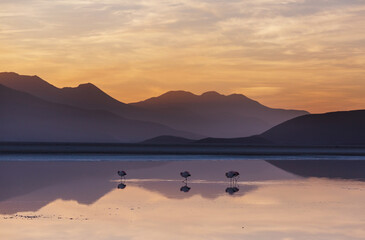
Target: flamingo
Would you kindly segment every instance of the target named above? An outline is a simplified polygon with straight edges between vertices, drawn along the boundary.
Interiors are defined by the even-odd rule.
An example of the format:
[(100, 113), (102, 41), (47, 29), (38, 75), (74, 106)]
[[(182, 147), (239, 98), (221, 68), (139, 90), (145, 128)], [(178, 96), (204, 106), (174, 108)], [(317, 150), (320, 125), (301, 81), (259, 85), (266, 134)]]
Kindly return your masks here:
[(125, 176), (128, 174), (124, 171), (122, 170), (117, 172), (119, 176), (123, 179), (125, 179)]
[(237, 184), (237, 180), (240, 174), (236, 171), (230, 171), (225, 173), (226, 177), (230, 179), (230, 186), (226, 188), (226, 192), (231, 195), (232, 195), (239, 191), (238, 185)]
[(180, 172), (180, 175), (184, 178), (186, 179), (184, 181), (186, 182), (189, 176), (190, 178), (191, 174), (187, 171), (183, 171), (185, 172)]
[(239, 176), (240, 175), (239, 172), (235, 171), (230, 171), (225, 174), (227, 178), (232, 179), (236, 181), (237, 181), (237, 179)]

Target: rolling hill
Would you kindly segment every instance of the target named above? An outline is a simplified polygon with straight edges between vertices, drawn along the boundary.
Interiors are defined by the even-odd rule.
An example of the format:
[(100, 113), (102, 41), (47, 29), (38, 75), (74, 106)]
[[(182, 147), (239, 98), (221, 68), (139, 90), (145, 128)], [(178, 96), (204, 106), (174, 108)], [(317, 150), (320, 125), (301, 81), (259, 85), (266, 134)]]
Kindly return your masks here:
[(216, 138), (208, 138), (196, 141), (196, 143), (227, 144), (225, 143), (248, 145), (271, 145), (294, 146), (365, 146), (365, 110), (358, 110), (354, 111), (333, 112), (322, 114), (313, 114), (302, 116), (289, 120), (274, 127), (260, 135), (242, 138), (230, 138), (226, 139)]
[(263, 138), (281, 145), (361, 145), (365, 145), (365, 110), (359, 110), (355, 111), (332, 112), (323, 114), (314, 114), (298, 117), (285, 122), (276, 126), (260, 135)]

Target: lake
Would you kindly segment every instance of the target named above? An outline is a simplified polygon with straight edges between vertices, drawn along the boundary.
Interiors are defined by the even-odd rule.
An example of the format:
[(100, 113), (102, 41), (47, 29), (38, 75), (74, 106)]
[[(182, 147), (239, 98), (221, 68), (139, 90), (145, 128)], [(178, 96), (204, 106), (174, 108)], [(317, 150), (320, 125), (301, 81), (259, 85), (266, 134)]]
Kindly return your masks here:
[[(331, 158), (325, 159), (288, 160), (255, 158), (246, 159), (241, 157), (232, 158), (222, 157), (151, 156), (135, 157), (115, 156), (111, 157), (95, 156), (42, 156), (22, 157), (16, 156), (10, 161), (0, 161), (0, 239), (13, 240), (24, 239), (28, 240), (37, 239), (131, 239), (135, 240), (156, 239), (196, 239), (307, 240), (365, 239), (365, 160)], [(236, 182), (226, 178), (225, 173), (231, 170), (238, 171), (240, 175)], [(188, 170), (192, 175), (185, 183), (179, 172)], [(118, 170), (125, 170), (127, 174), (125, 181), (116, 174)]]

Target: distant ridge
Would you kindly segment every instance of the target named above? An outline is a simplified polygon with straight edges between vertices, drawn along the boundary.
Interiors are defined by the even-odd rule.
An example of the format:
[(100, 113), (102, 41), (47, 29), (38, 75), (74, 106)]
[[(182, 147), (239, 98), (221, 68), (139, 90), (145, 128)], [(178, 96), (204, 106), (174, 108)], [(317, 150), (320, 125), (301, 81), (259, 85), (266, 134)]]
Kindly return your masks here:
[(48, 102), (33, 96), (27, 93), (17, 91), (6, 87), (0, 84), (0, 142), (92, 142), (102, 143), (123, 142), (136, 142), (162, 135), (173, 135), (187, 137), (196, 138), (196, 135), (189, 133), (175, 130), (167, 127), (160, 124), (126, 119), (112, 113), (101, 110), (90, 110), (78, 108), (66, 105)]
[(184, 132), (189, 132), (200, 138), (206, 137), (229, 138), (236, 138), (257, 135), (280, 123), (298, 116), (309, 114), (305, 111), (274, 109), (265, 106), (243, 95), (239, 94), (223, 95), (213, 91), (208, 92), (198, 95), (184, 91), (171, 91), (156, 97), (139, 102), (130, 104), (126, 104), (111, 97), (96, 86), (91, 83), (81, 84), (76, 87), (57, 88), (37, 76), (25, 76), (14, 73), (0, 73), (0, 84), (21, 92), (30, 94), (47, 102), (67, 105), (81, 109), (90, 110), (106, 111), (117, 115), (123, 118), (128, 119), (159, 124), (171, 129), (175, 129)]
[(124, 111), (130, 108), (127, 104), (121, 102), (111, 97), (91, 83), (81, 84), (77, 87), (70, 87), (58, 88), (50, 84), (37, 76), (26, 76), (13, 73), (0, 73), (0, 84), (19, 91), (28, 93), (49, 102), (64, 104), (86, 109), (114, 111)]
[(186, 144), (193, 143), (194, 141), (194, 140), (181, 137), (172, 136), (168, 136), (167, 135), (163, 136), (160, 136), (140, 142), (143, 144)]
[(322, 114), (314, 114), (302, 116), (289, 120), (274, 127), (260, 135), (244, 138), (228, 139), (210, 138), (197, 141), (197, 143), (208, 143), (223, 144), (228, 143), (232, 144), (255, 145), (263, 145), (267, 144), (287, 146), (365, 146), (365, 110), (358, 110), (354, 111), (333, 112)]
[(357, 110), (355, 111), (349, 111), (333, 112), (322, 114), (313, 114), (299, 117), (287, 121), (274, 127), (259, 136), (262, 137), (278, 144), (285, 145), (361, 145), (365, 145), (365, 110)]
[(181, 130), (189, 130), (204, 136), (224, 138), (242, 137), (259, 134), (282, 122), (295, 117), (307, 114), (309, 113), (305, 111), (274, 109), (265, 106), (240, 94), (233, 94), (226, 96), (213, 91), (204, 93), (201, 95), (197, 95), (184, 91), (170, 91), (158, 97), (154, 97), (143, 101), (131, 104), (142, 109), (148, 110), (149, 114), (138, 116), (138, 119), (143, 119), (154, 122), (158, 122)]
[(206, 138), (199, 140), (195, 141), (195, 143), (202, 144), (226, 144), (233, 145), (231, 144), (247, 145), (251, 145), (255, 146), (260, 145), (273, 145), (273, 142), (270, 141), (260, 136), (256, 135), (256, 136), (247, 137), (239, 138)]

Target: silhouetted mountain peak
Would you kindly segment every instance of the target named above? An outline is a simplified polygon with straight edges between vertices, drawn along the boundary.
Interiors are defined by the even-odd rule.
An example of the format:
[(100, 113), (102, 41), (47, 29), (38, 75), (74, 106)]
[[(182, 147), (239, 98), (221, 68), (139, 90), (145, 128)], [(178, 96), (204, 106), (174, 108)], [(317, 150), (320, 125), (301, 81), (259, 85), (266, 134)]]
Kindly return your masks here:
[(85, 84), (81, 84), (77, 87), (79, 88), (90, 89), (100, 89), (98, 87), (91, 83), (83, 83)]
[(159, 96), (161, 98), (183, 98), (196, 97), (196, 95), (190, 92), (186, 91), (179, 90), (177, 91), (169, 91)]
[(193, 143), (194, 141), (194, 140), (186, 138), (173, 136), (165, 135), (161, 136), (146, 140), (141, 143), (146, 144), (184, 144)]
[(238, 94), (224, 95), (219, 93), (215, 91), (209, 91), (204, 93), (199, 97), (206, 102), (207, 101), (215, 102), (220, 103), (250, 103), (256, 105), (261, 105), (260, 103), (256, 101), (249, 98), (242, 94)]
[(199, 95), (186, 91), (170, 91), (156, 97), (150, 98), (144, 101), (131, 104), (125, 104), (113, 98), (94, 85), (90, 83), (81, 84), (76, 87), (58, 88), (48, 83), (37, 76), (26, 76), (13, 73), (0, 73), (0, 83), (12, 89), (27, 93), (51, 103), (57, 103), (75, 107), (79, 109), (96, 110), (102, 110), (111, 112), (125, 118), (162, 124), (170, 127), (188, 132), (194, 132), (201, 136), (218, 137), (243, 137), (262, 133), (277, 124), (287, 120), (307, 113), (302, 111), (289, 111), (281, 109), (272, 109), (261, 104), (243, 95), (239, 94), (224, 95), (214, 91), (209, 91)]
[(222, 103), (229, 101), (241, 101), (239, 100), (252, 101), (253, 103), (257, 103), (256, 101), (252, 100), (241, 94), (234, 94), (227, 96), (219, 93), (215, 91), (209, 91), (202, 94), (201, 95), (197, 95), (187, 91), (169, 91), (157, 97), (153, 97), (144, 101), (136, 103), (134, 104), (146, 104), (150, 105), (165, 104), (163, 105), (170, 104), (168, 105), (187, 103), (207, 103), (211, 102), (213, 103), (217, 103), (221, 102)]
[(45, 87), (56, 88), (56, 87), (50, 84), (39, 77), (37, 75), (31, 76), (20, 75), (16, 73), (12, 72), (3, 72), (1, 73), (0, 74), (0, 83), (14, 89), (22, 91), (25, 88), (39, 89)]
[[(255, 101), (242, 94), (233, 93), (235, 94), (231, 94), (227, 96), (228, 98), (240, 100), (250, 100)], [(256, 100), (255, 102), (257, 102)]]
[(225, 96), (215, 91), (209, 91), (207, 92), (206, 92), (202, 94), (201, 93), (201, 97), (218, 97)]
[(20, 75), (14, 72), (1, 72), (0, 75), (0, 77), (15, 77)]
[(149, 105), (170, 104), (182, 103), (191, 102), (194, 98), (195, 100), (198, 96), (190, 92), (184, 91), (178, 90), (180, 91), (169, 91), (157, 97), (153, 97), (145, 100), (141, 102), (133, 103), (137, 104), (144, 103)]
[(14, 73), (0, 73), (0, 84), (19, 91), (28, 93), (42, 99), (50, 102), (64, 104), (80, 108), (102, 110), (107, 110), (118, 114), (125, 110), (126, 104), (122, 103), (108, 95), (92, 83), (81, 84), (76, 87), (70, 87), (58, 88), (50, 84), (37, 76), (27, 76)]
[(14, 84), (33, 84), (52, 85), (45, 81), (41, 78), (36, 75), (32, 76), (19, 75), (19, 74), (12, 72), (4, 72), (0, 73), (0, 80), (6, 82), (11, 82)]
[[(133, 142), (140, 141), (162, 135), (170, 135), (196, 138), (195, 134), (172, 129), (161, 124), (144, 121), (127, 119), (104, 110), (91, 110), (74, 107), (69, 104), (59, 104), (46, 101), (27, 93), (18, 91), (0, 84), (0, 94), (1, 98), (0, 111), (0, 142)], [(82, 100), (91, 94), (80, 93), (71, 91), (69, 95), (71, 101), (83, 103)], [(96, 105), (93, 109), (97, 109), (99, 101), (95, 98), (87, 102), (88, 105)], [(77, 94), (79, 98), (74, 98)]]
[(81, 90), (96, 91), (94, 90), (99, 91), (103, 91), (98, 88), (98, 87), (91, 83), (82, 83), (84, 84), (80, 84), (76, 87), (65, 87), (61, 89), (68, 90), (72, 90), (70, 89), (77, 90)]

